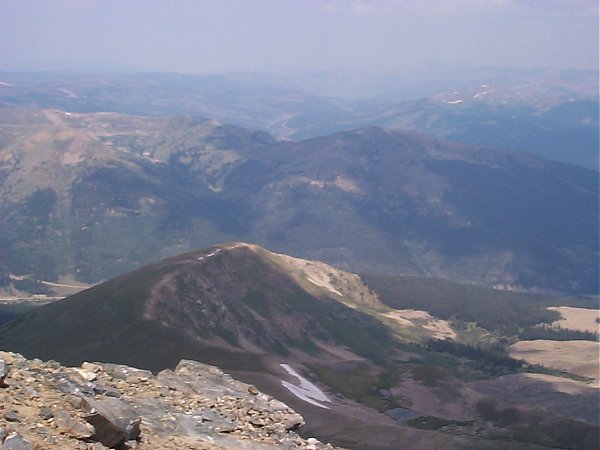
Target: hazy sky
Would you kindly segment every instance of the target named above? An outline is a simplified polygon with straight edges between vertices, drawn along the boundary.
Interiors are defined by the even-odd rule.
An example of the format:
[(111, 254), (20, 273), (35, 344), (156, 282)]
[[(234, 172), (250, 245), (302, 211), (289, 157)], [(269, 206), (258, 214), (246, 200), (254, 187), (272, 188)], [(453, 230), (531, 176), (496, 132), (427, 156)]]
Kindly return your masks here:
[(300, 69), (375, 67), (392, 70), (427, 62), (441, 62), (473, 65), (598, 69), (598, 0), (146, 0), (0, 0), (0, 70), (58, 68), (72, 68), (82, 62), (97, 67), (106, 64), (106, 69), (123, 68), (194, 73), (245, 70), (273, 72)]

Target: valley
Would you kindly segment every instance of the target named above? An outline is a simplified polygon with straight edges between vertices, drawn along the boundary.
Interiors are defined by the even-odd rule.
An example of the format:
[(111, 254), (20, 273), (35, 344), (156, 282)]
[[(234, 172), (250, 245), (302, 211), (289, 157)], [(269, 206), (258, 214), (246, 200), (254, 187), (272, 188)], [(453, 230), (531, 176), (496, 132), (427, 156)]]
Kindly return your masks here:
[[(442, 139), (520, 151), (594, 170), (598, 170), (598, 116), (597, 73), (589, 71), (576, 72), (539, 70), (507, 72), (489, 68), (451, 78), (447, 72), (432, 79), (433, 73), (423, 73), (410, 82), (396, 74), (397, 81), (380, 80), (390, 91), (374, 95), (334, 96), (337, 85), (320, 88), (301, 78), (252, 74), (184, 75), (179, 74), (73, 75), (54, 73), (22, 73), (0, 72), (0, 80), (10, 81), (0, 85), (0, 101), (11, 106), (40, 109), (56, 109), (76, 113), (109, 112), (153, 117), (181, 115), (216, 119), (221, 122), (268, 132), (278, 139), (298, 141), (366, 126), (378, 126), (387, 129), (426, 133)], [(352, 78), (352, 73), (343, 73), (337, 84), (345, 78)]]
[[(590, 359), (587, 373), (569, 364), (561, 353), (545, 353), (543, 359), (528, 356), (529, 349), (539, 341), (520, 340), (519, 333), (534, 325), (557, 323), (563, 302), (571, 302), (570, 312), (595, 302), (494, 290), (427, 279), (384, 279), (363, 277), (320, 262), (273, 253), (253, 244), (233, 242), (173, 257), (100, 284), (68, 298), (37, 308), (0, 327), (0, 342), (8, 350), (76, 366), (83, 361), (111, 361), (157, 371), (174, 367), (182, 357), (217, 365), (233, 375), (286, 402), (306, 418), (300, 434), (350, 448), (394, 449), (399, 439), (405, 448), (443, 447), (510, 448), (544, 448), (558, 446), (589, 448), (598, 436), (597, 381), (590, 378), (599, 365)], [(436, 297), (426, 294), (434, 288), (445, 298), (462, 298), (462, 304), (449, 303), (453, 317), (440, 318)], [(513, 328), (503, 326), (502, 320), (516, 302), (522, 306), (519, 320), (511, 319)], [(503, 310), (485, 310), (487, 302), (510, 306)], [(577, 341), (550, 341), (553, 347), (577, 345)], [(470, 313), (477, 304), (484, 307), (472, 319)], [(485, 317), (496, 319), (496, 327), (488, 326)], [(598, 334), (593, 341), (582, 341), (597, 349)], [(418, 303), (417, 291), (426, 302)]]
[[(183, 359), (213, 365), (303, 414), (305, 425), (298, 431), (311, 449), (310, 438), (347, 448), (377, 450), (434, 448), (522, 449), (553, 448), (594, 449), (598, 439), (598, 173), (588, 155), (597, 121), (584, 84), (542, 84), (523, 88), (522, 81), (431, 92), (427, 98), (397, 101), (325, 99), (296, 90), (274, 79), (151, 75), (46, 80), (10, 73), (0, 92), (0, 349), (79, 368), (91, 361), (126, 365), (158, 374), (181, 367)], [(549, 129), (577, 138), (548, 145), (554, 138)], [(524, 137), (535, 137), (526, 150), (555, 160), (541, 158), (520, 150)], [(574, 145), (582, 152), (565, 157), (564, 146)]]
[(163, 0), (0, 0), (0, 450), (600, 450), (600, 8), (597, 0), (329, 0), (325, 1)]
[[(597, 176), (592, 171), (538, 159), (521, 153), (446, 142), (415, 134), (367, 127), (298, 142), (279, 141), (266, 134), (207, 120), (182, 117), (152, 118), (111, 113), (80, 114), (53, 110), (31, 110), (2, 107), (0, 159), (0, 265), (3, 283), (19, 290), (6, 274), (59, 284), (92, 284), (159, 259), (201, 247), (234, 240), (255, 242), (277, 251), (324, 261), (345, 269), (377, 275), (418, 275), (541, 293), (596, 294), (598, 289)], [(55, 288), (46, 284), (27, 288), (33, 293), (51, 295)]]

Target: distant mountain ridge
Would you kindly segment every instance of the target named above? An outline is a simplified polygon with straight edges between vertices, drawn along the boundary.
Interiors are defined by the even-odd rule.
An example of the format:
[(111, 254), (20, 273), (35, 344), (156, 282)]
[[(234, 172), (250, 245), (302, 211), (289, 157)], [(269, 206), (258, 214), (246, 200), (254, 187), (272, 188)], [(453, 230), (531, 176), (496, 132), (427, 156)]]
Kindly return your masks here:
[(598, 166), (598, 74), (591, 72), (562, 72), (538, 70), (525, 71), (484, 69), (470, 73), (464, 69), (446, 67), (414, 78), (373, 73), (358, 85), (375, 78), (387, 86), (390, 94), (349, 100), (332, 97), (333, 88), (323, 95), (323, 88), (313, 90), (321, 95), (309, 94), (312, 79), (318, 85), (323, 82), (338, 85), (355, 78), (349, 73), (310, 73), (294, 82), (279, 77), (248, 73), (189, 75), (159, 73), (107, 75), (56, 73), (20, 73), (0, 72), (0, 102), (18, 107), (59, 109), (74, 112), (112, 112), (150, 116), (186, 115), (213, 118), (226, 123), (265, 131), (281, 139), (301, 140), (366, 126), (373, 126), (430, 133), (440, 138), (517, 150), (597, 170)]
[(534, 83), (510, 88), (486, 84), (466, 89), (441, 92), (431, 97), (404, 102), (393, 109), (383, 103), (374, 106), (371, 115), (350, 121), (351, 125), (367, 121), (389, 129), (412, 130), (431, 134), (441, 138), (470, 143), (523, 151), (546, 158), (598, 170), (599, 131), (598, 96), (586, 96), (570, 91)]
[(508, 287), (574, 293), (596, 293), (598, 286), (598, 200), (597, 175), (592, 171), (535, 158), (518, 152), (496, 151), (480, 147), (448, 143), (423, 136), (368, 127), (294, 143), (276, 140), (267, 134), (192, 118), (150, 118), (109, 113), (85, 114), (0, 108), (0, 249), (0, 271), (51, 281), (67, 276), (92, 283), (170, 255), (224, 241), (245, 240), (361, 272), (380, 274), (416, 274)]

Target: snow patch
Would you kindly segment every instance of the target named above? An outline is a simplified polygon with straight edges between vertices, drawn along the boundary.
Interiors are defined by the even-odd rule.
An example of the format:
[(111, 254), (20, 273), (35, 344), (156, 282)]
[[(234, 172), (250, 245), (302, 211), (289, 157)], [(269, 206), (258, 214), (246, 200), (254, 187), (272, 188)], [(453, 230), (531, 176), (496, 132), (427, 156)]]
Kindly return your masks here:
[(447, 104), (456, 104), (461, 103), (464, 101), (461, 99), (457, 100), (451, 101), (446, 101)]
[(474, 95), (473, 94), (473, 98), (477, 98), (483, 95), (487, 95), (485, 94), (489, 93), (489, 90), (485, 90), (483, 91), (482, 91)]
[(197, 260), (200, 261), (201, 261), (208, 258), (213, 256), (221, 251), (223, 249), (218, 249), (210, 253), (200, 257), (197, 257)]
[(300, 382), (299, 387), (282, 379), (281, 384), (297, 397), (304, 401), (324, 409), (331, 409), (320, 402), (330, 402), (327, 396), (315, 385), (300, 375), (292, 368), (286, 364), (279, 364), (284, 369), (291, 375), (297, 378)]

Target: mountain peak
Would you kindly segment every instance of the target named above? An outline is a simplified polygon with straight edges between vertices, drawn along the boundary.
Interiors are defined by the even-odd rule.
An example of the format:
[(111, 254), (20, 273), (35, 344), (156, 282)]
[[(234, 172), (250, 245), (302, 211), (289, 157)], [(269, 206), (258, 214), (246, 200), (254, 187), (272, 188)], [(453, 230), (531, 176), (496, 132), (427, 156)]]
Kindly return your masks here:
[[(181, 357), (205, 361), (227, 369), (251, 370), (266, 364), (265, 355), (272, 355), (292, 361), (309, 357), (318, 359), (327, 353), (326, 348), (341, 346), (355, 352), (358, 357), (371, 357), (394, 347), (394, 341), (387, 328), (368, 315), (353, 309), (353, 302), (377, 302), (358, 276), (341, 271), (325, 264), (272, 253), (254, 244), (233, 242), (173, 257), (121, 276), (21, 317), (0, 329), (0, 338), (10, 349), (44, 358), (52, 358), (68, 364), (80, 364), (84, 359), (109, 360), (156, 370), (173, 367)], [(354, 317), (355, 330), (343, 330), (334, 324), (342, 318)], [(380, 343), (377, 352), (365, 343), (365, 336)], [(156, 349), (151, 354), (146, 351), (149, 345)], [(44, 338), (34, 337), (37, 332), (44, 334)]]
[(217, 245), (203, 249), (193, 251), (167, 259), (161, 264), (166, 264), (177, 261), (179, 263), (195, 263), (195, 261), (206, 261), (223, 252), (225, 254), (233, 254), (237, 249), (244, 250), (248, 250), (256, 254), (260, 250), (266, 251), (255, 244), (238, 241), (231, 242)]

